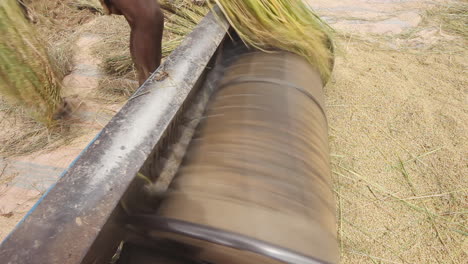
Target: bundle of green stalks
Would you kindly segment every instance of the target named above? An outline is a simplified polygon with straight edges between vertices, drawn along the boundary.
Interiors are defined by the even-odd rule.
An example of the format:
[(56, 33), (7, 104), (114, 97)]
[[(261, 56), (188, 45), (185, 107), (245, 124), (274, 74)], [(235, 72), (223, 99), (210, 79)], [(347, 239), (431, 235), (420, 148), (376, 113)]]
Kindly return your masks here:
[(174, 0), (170, 1), (167, 0), (161, 1), (161, 5), (164, 11), (166, 20), (165, 25), (166, 36), (163, 40), (163, 55), (164, 57), (168, 55), (180, 45), (186, 35), (190, 33), (204, 17), (208, 13), (209, 9), (206, 5), (199, 5), (195, 4), (190, 0)]
[(16, 0), (1, 0), (0, 6), (0, 95), (4, 97), (11, 103), (22, 107), (36, 120), (49, 126), (54, 123), (53, 116), (56, 111), (62, 104), (62, 99), (60, 95), (61, 88), (60, 83), (56, 76), (56, 72), (52, 65), (43, 41), (39, 39), (36, 33), (26, 19)]
[[(163, 57), (166, 57), (180, 45), (186, 35), (190, 33), (203, 18), (208, 13), (209, 9), (206, 5), (199, 5), (195, 4), (190, 0), (161, 0), (160, 4), (165, 16), (165, 29), (162, 47), (162, 53)], [(115, 76), (125, 76), (133, 70), (133, 63), (130, 55), (125, 43), (124, 49), (110, 57), (104, 59), (103, 67), (106, 73)]]
[(175, 35), (184, 36), (191, 32), (196, 25), (200, 22), (210, 9), (205, 5), (199, 5), (195, 4), (190, 0), (165, 0), (160, 2), (161, 6), (164, 11), (166, 19), (165, 26), (165, 30)]
[(333, 61), (331, 34), (332, 30), (325, 22), (316, 15), (305, 1), (301, 0), (211, 0), (218, 5), (229, 22), (244, 42), (248, 45), (266, 52), (271, 52), (277, 49), (288, 51), (304, 57), (313, 65), (317, 68), (325, 82), (330, 78)]

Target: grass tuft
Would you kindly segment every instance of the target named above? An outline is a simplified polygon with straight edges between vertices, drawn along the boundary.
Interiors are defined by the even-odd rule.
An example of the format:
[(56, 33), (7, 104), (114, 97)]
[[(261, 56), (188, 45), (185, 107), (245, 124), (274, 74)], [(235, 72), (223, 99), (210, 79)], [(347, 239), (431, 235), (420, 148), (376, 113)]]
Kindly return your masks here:
[(443, 4), (436, 8), (427, 11), (427, 16), (439, 23), (441, 30), (458, 35), (462, 36), (463, 38), (468, 39), (468, 1), (454, 1), (449, 4)]

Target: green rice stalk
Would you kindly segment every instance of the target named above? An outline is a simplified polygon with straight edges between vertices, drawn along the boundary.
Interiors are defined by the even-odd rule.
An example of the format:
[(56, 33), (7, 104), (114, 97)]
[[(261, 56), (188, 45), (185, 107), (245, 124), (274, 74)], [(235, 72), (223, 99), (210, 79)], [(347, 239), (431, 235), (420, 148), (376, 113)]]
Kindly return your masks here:
[(193, 11), (189, 8), (186, 8), (183, 13), (179, 14), (180, 15), (189, 21), (196, 25), (203, 19), (204, 15), (201, 15)]
[(191, 32), (196, 25), (202, 20), (204, 16), (208, 13), (209, 9), (207, 6), (200, 6), (193, 4), (191, 0), (174, 0), (170, 1), (166, 0), (161, 2), (161, 5), (166, 15), (166, 28), (171, 29), (171, 25), (176, 25), (184, 27), (187, 27), (186, 32)]
[[(197, 19), (198, 18), (188, 18), (185, 14), (181, 14), (177, 13), (179, 14), (172, 14), (168, 16), (166, 16), (166, 23), (180, 26), (184, 26), (188, 28), (191, 28), (195, 27), (198, 23), (199, 22), (193, 21)], [(200, 21), (202, 17), (200, 17), (199, 19)], [(191, 31), (188, 29), (187, 29), (187, 31)], [(186, 12), (190, 12), (188, 11), (183, 11)]]
[(100, 3), (99, 0), (76, 0), (72, 2), (71, 1), (70, 5), (80, 10), (84, 10), (85, 9), (89, 10), (94, 13), (98, 13), (103, 15), (105, 12), (103, 7)]
[(244, 42), (248, 45), (266, 52), (271, 52), (275, 49), (285, 50), (299, 55), (305, 57), (311, 64), (315, 66), (320, 73), (324, 82), (327, 82), (331, 74), (331, 70), (333, 63), (331, 36), (332, 29), (321, 19), (314, 13), (309, 5), (302, 0), (212, 0), (218, 5), (229, 22)]
[(132, 70), (133, 70), (133, 63), (130, 55), (116, 55), (118, 56), (111, 57), (106, 59), (104, 63), (104, 70), (109, 74), (116, 76), (123, 76), (125, 75)]
[(175, 6), (173, 4), (174, 1), (168, 0), (160, 0), (159, 3), (162, 9), (169, 12), (174, 13), (175, 13), (176, 9), (175, 11)]
[(163, 9), (167, 11), (175, 14), (176, 13), (185, 12), (182, 10), (188, 9), (192, 10), (192, 11), (197, 13), (202, 16), (207, 13), (207, 10), (209, 10), (206, 5), (199, 5), (195, 4), (190, 0), (159, 0), (160, 4), (162, 8)]
[[(186, 34), (190, 33), (190, 28), (188, 27), (181, 26), (176, 24), (168, 23), (166, 28), (165, 28), (167, 32), (177, 35), (182, 36), (188, 35)], [(163, 43), (163, 47), (165, 43), (165, 41), (164, 40)]]
[(16, 0), (1, 0), (0, 6), (0, 94), (6, 98), (10, 103), (22, 106), (34, 119), (47, 125), (52, 125), (53, 121), (53, 116), (58, 107), (62, 105), (62, 99), (60, 95), (61, 87), (48, 55), (44, 42), (39, 39), (35, 31), (27, 21)]
[(189, 7), (189, 11), (190, 10), (196, 14), (202, 17), (204, 17), (207, 13), (209, 10), (209, 8), (205, 5), (202, 6), (198, 5), (193, 5), (193, 4)]
[(181, 36), (165, 41), (163, 46), (162, 49), (162, 53), (163, 57), (165, 57), (167, 56), (180, 45), (183, 40), (183, 37), (179, 37)]
[[(178, 15), (179, 14), (174, 14), (166, 18), (166, 23), (169, 25), (173, 24), (171, 25), (184, 26), (190, 28), (194, 26), (196, 24), (192, 22), (183, 17)], [(189, 29), (186, 30), (189, 31)]]
[(185, 36), (191, 32), (204, 17), (210, 9), (207, 5), (200, 6), (195, 4), (190, 0), (165, 0), (161, 1), (161, 5), (165, 12), (165, 31), (169, 33), (169, 36), (164, 38), (162, 46), (163, 48), (163, 56), (169, 55), (173, 50), (179, 46)]

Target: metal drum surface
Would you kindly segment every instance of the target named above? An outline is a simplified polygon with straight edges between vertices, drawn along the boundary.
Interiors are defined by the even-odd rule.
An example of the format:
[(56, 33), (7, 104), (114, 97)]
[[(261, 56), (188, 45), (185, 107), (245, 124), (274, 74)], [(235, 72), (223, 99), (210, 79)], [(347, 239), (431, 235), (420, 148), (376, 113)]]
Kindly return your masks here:
[[(269, 256), (287, 263), (306, 263), (274, 256), (282, 253), (274, 252), (276, 247), (310, 259), (312, 263), (337, 263), (339, 254), (336, 239), (335, 207), (331, 186), (327, 125), (324, 109), (323, 85), (318, 72), (301, 57), (287, 52), (271, 53), (254, 52), (240, 55), (228, 68), (211, 100), (190, 144), (183, 162), (158, 211), (158, 216), (169, 221), (173, 220), (193, 224), (198, 228), (210, 228), (253, 241), (265, 242), (273, 247), (260, 252), (262, 256)], [(190, 238), (180, 234), (158, 233), (189, 244), (198, 245), (198, 255), (201, 259), (214, 263), (282, 263), (267, 261), (249, 252), (249, 248), (233, 246), (223, 250), (220, 244), (229, 246), (230, 242), (211, 243), (197, 239), (197, 233)]]

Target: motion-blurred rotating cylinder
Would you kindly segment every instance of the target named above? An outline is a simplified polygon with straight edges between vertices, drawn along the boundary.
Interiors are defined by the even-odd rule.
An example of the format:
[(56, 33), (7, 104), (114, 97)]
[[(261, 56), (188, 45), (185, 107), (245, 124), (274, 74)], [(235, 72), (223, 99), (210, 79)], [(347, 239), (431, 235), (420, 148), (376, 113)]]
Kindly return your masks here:
[[(199, 259), (212, 263), (299, 263), (303, 261), (281, 256), (288, 252), (304, 257), (314, 263), (337, 263), (339, 254), (336, 239), (335, 207), (331, 187), (327, 125), (324, 107), (323, 85), (319, 73), (301, 57), (287, 52), (272, 53), (252, 52), (241, 55), (229, 65), (212, 98), (190, 144), (183, 162), (158, 212), (160, 218), (195, 224), (198, 229), (212, 228), (218, 232), (227, 232), (227, 241), (233, 234), (238, 242), (215, 241), (226, 239), (199, 239), (198, 231), (189, 232), (192, 236), (172, 235), (172, 239), (196, 246)], [(272, 247), (259, 251), (256, 242), (265, 242)], [(239, 236), (243, 242), (240, 246), (234, 244), (239, 242)]]

